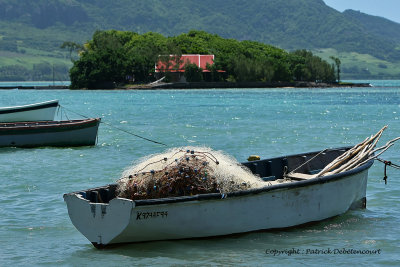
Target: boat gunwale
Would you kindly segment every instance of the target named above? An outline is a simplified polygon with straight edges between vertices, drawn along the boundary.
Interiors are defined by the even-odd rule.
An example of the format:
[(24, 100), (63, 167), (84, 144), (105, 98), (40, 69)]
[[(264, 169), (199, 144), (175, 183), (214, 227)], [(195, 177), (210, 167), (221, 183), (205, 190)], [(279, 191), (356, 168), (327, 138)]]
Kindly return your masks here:
[(85, 119), (74, 120), (58, 121), (38, 121), (16, 122), (0, 123), (0, 134), (1, 136), (3, 131), (4, 135), (9, 135), (8, 131), (22, 131), (46, 129), (58, 128), (67, 129), (72, 127), (76, 127), (83, 128), (91, 127), (101, 122), (101, 118), (89, 118)]
[[(124, 198), (120, 198), (116, 197), (109, 200), (118, 199), (122, 199), (134, 202), (134, 206), (147, 206), (194, 201), (200, 201), (236, 197), (240, 197), (268, 192), (278, 190), (298, 188), (304, 187), (317, 184), (322, 184), (339, 180), (364, 171), (369, 169), (374, 164), (374, 158), (364, 164), (356, 168), (340, 173), (330, 175), (287, 183), (278, 184), (259, 188), (255, 188), (227, 193), (215, 193), (199, 194), (191, 196), (181, 196), (166, 198), (135, 200)], [(107, 188), (111, 186), (116, 186), (116, 183), (103, 186), (64, 194), (64, 198), (68, 195), (82, 195), (82, 192), (93, 191)], [(290, 156), (276, 157), (279, 158), (284, 158), (297, 155), (289, 155)], [(93, 204), (98, 204), (94, 202), (91, 202), (87, 199), (83, 199)], [(108, 205), (109, 203), (98, 203)], [(265, 181), (266, 185), (269, 182)], [(344, 148), (338, 148), (339, 150)], [(303, 154), (297, 154), (302, 156)], [(303, 153), (308, 154), (310, 153)]]
[(199, 200), (218, 199), (234, 197), (238, 197), (250, 195), (263, 193), (272, 191), (284, 189), (290, 189), (304, 187), (317, 184), (322, 184), (339, 180), (358, 173), (370, 168), (372, 165), (374, 160), (371, 160), (363, 165), (354, 169), (340, 173), (315, 178), (287, 183), (278, 184), (264, 187), (238, 191), (226, 193), (220, 193), (200, 194), (193, 196), (185, 196), (169, 198), (152, 199), (140, 200), (130, 200), (134, 201), (136, 206), (154, 205), (172, 203)]
[(24, 112), (34, 110), (42, 109), (59, 106), (59, 100), (49, 100), (51, 101), (47, 101), (38, 103), (24, 105), (20, 106), (4, 107), (0, 107), (0, 114), (7, 114), (20, 112)]

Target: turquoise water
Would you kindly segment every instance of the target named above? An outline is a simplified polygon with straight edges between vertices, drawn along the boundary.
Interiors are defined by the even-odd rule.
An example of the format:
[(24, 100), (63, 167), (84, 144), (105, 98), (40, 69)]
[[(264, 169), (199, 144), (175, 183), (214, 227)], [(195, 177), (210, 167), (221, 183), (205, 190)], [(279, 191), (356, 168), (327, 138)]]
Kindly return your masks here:
[[(44, 148), (28, 149), (0, 148), (0, 174), (2, 185), (0, 189), (0, 266), (12, 265), (54, 265), (85, 266), (99, 264), (106, 266), (152, 265), (227, 265), (258, 266), (267, 264), (276, 265), (393, 265), (400, 262), (400, 200), (400, 171), (388, 168), (388, 185), (383, 182), (383, 165), (377, 161), (370, 170), (367, 193), (367, 209), (353, 211), (326, 221), (282, 231), (269, 231), (208, 239), (152, 242), (128, 245), (108, 250), (97, 250), (74, 227), (70, 221), (62, 195), (69, 192), (104, 185), (118, 179), (123, 169), (142, 156), (163, 151), (165, 147), (145, 141), (102, 123), (99, 129), (98, 145), (94, 147), (68, 148)], [(170, 147), (189, 145), (205, 145), (228, 152), (242, 162), (251, 154), (258, 154), (263, 158), (356, 144), (386, 125), (390, 125), (379, 142), (383, 144), (400, 135), (400, 81), (385, 81), (373, 88), (208, 90), (112, 91), (28, 90), (0, 90), (0, 106), (18, 105), (55, 99), (68, 109), (92, 117), (101, 117), (104, 122), (139, 135), (165, 143)], [(383, 158), (400, 164), (400, 143), (384, 154)], [(375, 255), (339, 254), (345, 249), (380, 251)], [(284, 253), (277, 255), (266, 254), (266, 250), (288, 251), (293, 249), (302, 252), (298, 254)], [(69, 118), (79, 118), (75, 114), (68, 112)]]
[(70, 85), (70, 81), (27, 81), (14, 81), (6, 82), (2, 81), (1, 83), (0, 81), (0, 87), (25, 86), (55, 86), (68, 86)]

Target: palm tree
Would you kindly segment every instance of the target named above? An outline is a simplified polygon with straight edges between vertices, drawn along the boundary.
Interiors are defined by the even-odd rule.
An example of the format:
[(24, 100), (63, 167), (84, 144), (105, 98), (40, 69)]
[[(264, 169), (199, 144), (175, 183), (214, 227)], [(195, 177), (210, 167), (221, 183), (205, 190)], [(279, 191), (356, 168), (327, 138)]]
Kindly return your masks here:
[(340, 71), (341, 73), (340, 68), (341, 62), (339, 58), (332, 56), (330, 56), (330, 60), (331, 58), (334, 62), (336, 66), (337, 70), (337, 80), (339, 84), (340, 81)]

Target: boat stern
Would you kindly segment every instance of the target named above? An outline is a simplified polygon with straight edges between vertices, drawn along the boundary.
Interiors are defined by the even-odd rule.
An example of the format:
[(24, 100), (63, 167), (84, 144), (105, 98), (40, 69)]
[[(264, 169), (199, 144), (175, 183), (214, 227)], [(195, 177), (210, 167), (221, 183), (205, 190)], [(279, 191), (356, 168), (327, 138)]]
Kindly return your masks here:
[(112, 199), (109, 203), (92, 203), (84, 197), (85, 192), (69, 193), (64, 195), (64, 201), (66, 202), (69, 216), (73, 224), (94, 246), (99, 248), (108, 244), (124, 230), (129, 223), (132, 210), (135, 205), (133, 201), (127, 199), (119, 198)]

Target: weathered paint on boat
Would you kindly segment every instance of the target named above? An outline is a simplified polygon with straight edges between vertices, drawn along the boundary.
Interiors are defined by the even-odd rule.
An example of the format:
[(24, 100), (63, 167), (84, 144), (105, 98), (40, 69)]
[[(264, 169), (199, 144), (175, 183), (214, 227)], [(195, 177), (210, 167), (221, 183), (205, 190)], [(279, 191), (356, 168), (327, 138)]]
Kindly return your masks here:
[[(352, 208), (365, 207), (368, 170), (372, 165), (374, 161), (369, 162), (357, 168), (343, 173), (316, 178), (272, 185), (268, 186), (269, 181), (266, 181), (266, 187), (230, 193), (223, 195), (218, 193), (159, 199), (139, 200), (135, 201), (115, 197), (116, 184), (67, 194), (64, 197), (72, 223), (85, 237), (97, 247), (113, 244), (157, 240), (179, 239), (216, 236), (270, 229), (290, 227), (310, 222), (322, 220), (342, 214)], [(316, 153), (304, 154), (245, 163), (248, 166), (257, 166), (259, 173), (268, 172), (279, 179), (283, 173), (282, 166), (287, 166), (290, 172), (295, 166), (287, 163), (304, 162)], [(320, 160), (319, 169), (331, 158), (339, 153), (333, 151), (331, 156)], [(306, 164), (302, 169), (312, 171), (311, 164)], [(271, 175), (266, 180), (272, 180)]]
[(98, 128), (100, 122), (100, 118), (79, 120), (57, 121), (24, 122), (4, 123), (0, 123), (0, 147), (29, 147), (52, 146), (64, 147), (71, 146), (88, 146), (95, 145), (96, 143)]
[(54, 120), (56, 110), (59, 104), (57, 100), (52, 100), (44, 102), (25, 105), (21, 106), (5, 107), (0, 107), (0, 122), (36, 121)]

